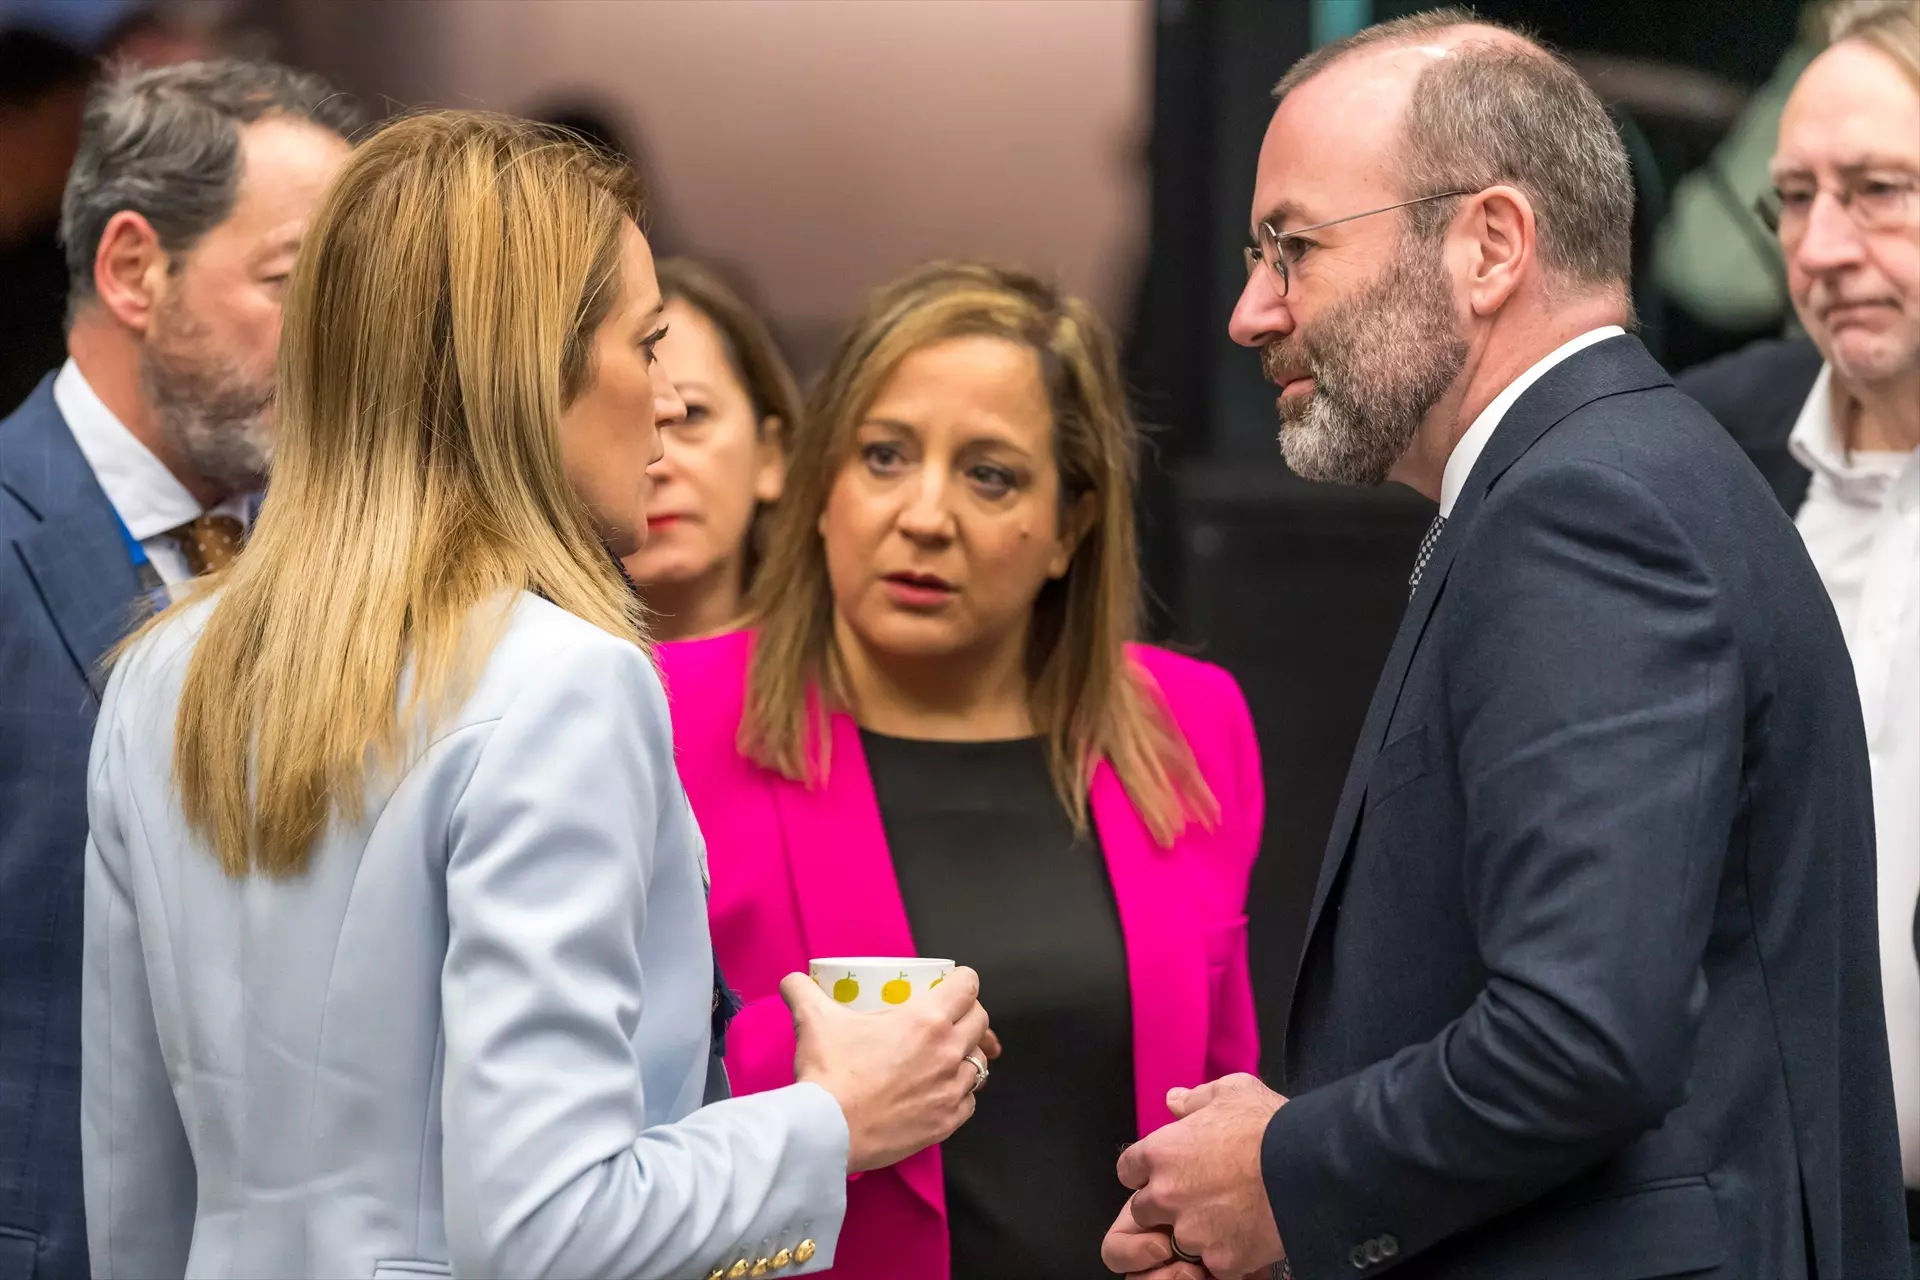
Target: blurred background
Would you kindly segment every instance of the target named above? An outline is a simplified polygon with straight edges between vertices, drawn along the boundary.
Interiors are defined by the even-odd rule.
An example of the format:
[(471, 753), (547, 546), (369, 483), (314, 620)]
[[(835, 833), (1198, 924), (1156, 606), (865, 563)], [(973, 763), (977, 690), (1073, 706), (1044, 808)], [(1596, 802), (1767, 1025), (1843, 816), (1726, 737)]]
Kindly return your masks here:
[[(1272, 398), (1254, 356), (1227, 341), (1225, 322), (1245, 277), (1241, 261), (1257, 146), (1271, 111), (1270, 87), (1297, 56), (1366, 24), (1429, 6), (1410, 0), (173, 0), (0, 0), (0, 399), (10, 408), (62, 357), (63, 268), (52, 228), (87, 86), (105, 59), (157, 63), (222, 51), (264, 54), (323, 72), (381, 113), (425, 105), (493, 108), (565, 122), (631, 156), (650, 184), (655, 251), (693, 255), (719, 268), (764, 309), (803, 377), (817, 368), (865, 291), (928, 257), (987, 255), (1047, 271), (1098, 305), (1124, 337), (1137, 410), (1153, 430), (1140, 495), (1154, 637), (1229, 666), (1251, 700), (1267, 766), (1267, 839), (1250, 906), (1253, 969), (1269, 1055), (1277, 1051), (1308, 900), (1352, 742), (1405, 600), (1405, 577), (1432, 505), (1404, 490), (1350, 491), (1305, 485), (1279, 463)], [(1674, 370), (1783, 328), (1789, 316), (1777, 250), (1753, 214), (1786, 88), (1817, 48), (1803, 0), (1479, 0), (1483, 15), (1529, 26), (1572, 57), (1613, 111), (1636, 167), (1638, 302), (1644, 340)]]

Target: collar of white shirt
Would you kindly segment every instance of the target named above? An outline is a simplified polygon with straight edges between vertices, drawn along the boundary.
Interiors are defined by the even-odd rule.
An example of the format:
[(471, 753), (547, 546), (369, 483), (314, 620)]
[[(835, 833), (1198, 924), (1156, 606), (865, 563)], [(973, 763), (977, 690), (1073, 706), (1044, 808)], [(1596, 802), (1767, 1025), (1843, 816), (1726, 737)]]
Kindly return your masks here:
[[(103, 402), (70, 358), (56, 376), (53, 388), (55, 402), (102, 489), (134, 541), (145, 542), (202, 516), (203, 508), (165, 465), (134, 435)], [(216, 513), (233, 515), (245, 524), (250, 513), (250, 499), (236, 496), (213, 509)]]
[(1825, 479), (1839, 497), (1857, 505), (1878, 506), (1892, 480), (1917, 453), (1851, 451), (1845, 446), (1834, 418), (1834, 390), (1830, 363), (1822, 368), (1789, 434), (1788, 449), (1794, 459), (1811, 472)]
[(1445, 465), (1439, 511), (1443, 518), (1449, 516), (1481, 452), (1504, 416), (1518, 399), (1549, 370), (1585, 348), (1607, 339), (1624, 335), (1625, 331), (1620, 325), (1606, 325), (1587, 331), (1563, 344), (1531, 366), (1497, 395), (1480, 414), (1455, 446)]

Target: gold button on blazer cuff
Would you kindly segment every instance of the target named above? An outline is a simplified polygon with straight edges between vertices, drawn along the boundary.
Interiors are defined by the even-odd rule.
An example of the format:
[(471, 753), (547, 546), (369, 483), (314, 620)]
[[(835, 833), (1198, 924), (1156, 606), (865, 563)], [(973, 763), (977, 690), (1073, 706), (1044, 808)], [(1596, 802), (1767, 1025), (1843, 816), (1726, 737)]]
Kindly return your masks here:
[(728, 1280), (744, 1280), (749, 1275), (750, 1263), (743, 1259), (736, 1261), (728, 1272)]
[(791, 1250), (784, 1248), (776, 1253), (770, 1262), (773, 1270), (783, 1269), (792, 1263), (794, 1256)]
[(767, 1276), (771, 1267), (771, 1259), (763, 1258), (756, 1262), (750, 1271), (749, 1276), (757, 1279)]
[(802, 1265), (808, 1263), (815, 1256), (817, 1249), (815, 1242), (809, 1238), (802, 1241), (794, 1250), (794, 1261)]
[(723, 1268), (718, 1268), (709, 1273), (707, 1280), (726, 1280), (726, 1270)]

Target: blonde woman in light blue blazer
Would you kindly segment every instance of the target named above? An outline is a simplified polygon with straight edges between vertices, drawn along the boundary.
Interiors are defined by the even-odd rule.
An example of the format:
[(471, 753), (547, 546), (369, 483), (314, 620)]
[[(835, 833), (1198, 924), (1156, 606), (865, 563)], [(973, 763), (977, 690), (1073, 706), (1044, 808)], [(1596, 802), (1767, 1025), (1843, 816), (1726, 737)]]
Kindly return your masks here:
[(643, 537), (646, 470), (680, 401), (653, 359), (661, 307), (632, 177), (604, 156), (519, 120), (446, 112), (392, 124), (357, 151), (316, 216), (286, 301), (273, 489), (245, 553), (137, 636), (118, 663), (102, 706), (90, 772), (83, 1022), (83, 1153), (91, 1262), (96, 1276), (514, 1276), (740, 1277), (815, 1273), (832, 1265), (849, 1173), (884, 1166), (946, 1136), (970, 1115), (992, 1041), (969, 970), (914, 1004), (881, 1015), (851, 1014), (795, 975), (796, 1085), (718, 1102), (712, 1073), (721, 999), (706, 926), (704, 844), (675, 772), (668, 708), (616, 561)]

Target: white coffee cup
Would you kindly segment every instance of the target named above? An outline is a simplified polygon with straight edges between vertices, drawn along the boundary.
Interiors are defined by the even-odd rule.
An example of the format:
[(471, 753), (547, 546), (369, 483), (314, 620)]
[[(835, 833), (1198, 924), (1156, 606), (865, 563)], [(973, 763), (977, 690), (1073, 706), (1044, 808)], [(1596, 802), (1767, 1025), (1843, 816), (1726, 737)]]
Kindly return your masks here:
[(809, 960), (809, 975), (818, 986), (837, 1002), (858, 1011), (879, 1010), (902, 1004), (939, 984), (955, 967), (951, 959), (888, 957), (827, 957)]

